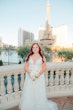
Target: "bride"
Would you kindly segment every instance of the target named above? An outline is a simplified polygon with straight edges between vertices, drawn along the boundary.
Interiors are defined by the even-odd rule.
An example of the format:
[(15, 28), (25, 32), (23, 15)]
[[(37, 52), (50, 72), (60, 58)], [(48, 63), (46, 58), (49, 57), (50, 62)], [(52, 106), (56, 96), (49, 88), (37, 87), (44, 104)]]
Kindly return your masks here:
[(44, 74), (46, 69), (46, 61), (45, 57), (42, 52), (41, 48), (38, 43), (33, 43), (30, 50), (29, 54), (27, 55), (25, 63), (24, 68), (26, 72), (26, 76), (24, 85), (22, 91), (21, 97), (19, 105), (19, 109), (22, 110), (58, 110), (57, 104), (56, 103), (52, 101), (47, 99), (46, 93), (45, 80)]

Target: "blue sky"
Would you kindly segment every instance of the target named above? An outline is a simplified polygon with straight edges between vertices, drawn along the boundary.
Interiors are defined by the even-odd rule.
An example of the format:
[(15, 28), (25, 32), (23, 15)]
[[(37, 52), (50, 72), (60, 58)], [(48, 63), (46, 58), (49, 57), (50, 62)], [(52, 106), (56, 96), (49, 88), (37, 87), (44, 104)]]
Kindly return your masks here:
[[(7, 43), (13, 45), (18, 45), (18, 31), (20, 27), (26, 30), (33, 32), (35, 36), (35, 39), (39, 38), (38, 37), (38, 30), (39, 26), (43, 26), (45, 25), (46, 13), (46, 6), (47, 0), (0, 0), (0, 35), (2, 38), (4, 43)], [(68, 25), (68, 40), (69, 42), (73, 42), (73, 20), (72, 22), (73, 18), (73, 0), (49, 0), (51, 5), (50, 15), (51, 17), (51, 26), (56, 27), (62, 24), (64, 24)]]

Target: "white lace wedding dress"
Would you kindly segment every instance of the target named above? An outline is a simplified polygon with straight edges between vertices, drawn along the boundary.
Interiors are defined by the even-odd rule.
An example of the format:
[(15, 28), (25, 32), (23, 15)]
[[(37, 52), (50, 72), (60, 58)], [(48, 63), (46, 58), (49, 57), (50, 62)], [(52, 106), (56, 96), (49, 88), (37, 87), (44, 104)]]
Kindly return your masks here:
[[(22, 91), (22, 92), (19, 105), (19, 109), (22, 110), (58, 110), (57, 104), (56, 103), (52, 101), (47, 99), (46, 94), (45, 80), (44, 73), (37, 79), (34, 81), (32, 81), (32, 80), (26, 72), (26, 76), (24, 84)], [(30, 70), (37, 69), (35, 70), (40, 71), (42, 66), (42, 58), (41, 57), (34, 63), (33, 59), (30, 57), (29, 60), (29, 68)]]

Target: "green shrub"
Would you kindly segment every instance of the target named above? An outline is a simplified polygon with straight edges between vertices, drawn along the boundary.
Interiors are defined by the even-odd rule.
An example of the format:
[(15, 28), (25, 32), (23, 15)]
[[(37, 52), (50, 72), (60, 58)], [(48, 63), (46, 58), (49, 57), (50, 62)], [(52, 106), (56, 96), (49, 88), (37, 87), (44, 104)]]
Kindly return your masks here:
[(0, 66), (4, 65), (3, 64), (2, 60), (0, 60)]
[(62, 57), (65, 58), (66, 62), (68, 60), (72, 60), (73, 56), (73, 51), (69, 50), (62, 50), (58, 52), (58, 56), (62, 58)]
[(23, 60), (24, 62), (25, 60), (25, 59), (30, 50), (30, 46), (26, 45), (28, 46), (21, 47), (20, 46), (18, 50), (18, 54)]

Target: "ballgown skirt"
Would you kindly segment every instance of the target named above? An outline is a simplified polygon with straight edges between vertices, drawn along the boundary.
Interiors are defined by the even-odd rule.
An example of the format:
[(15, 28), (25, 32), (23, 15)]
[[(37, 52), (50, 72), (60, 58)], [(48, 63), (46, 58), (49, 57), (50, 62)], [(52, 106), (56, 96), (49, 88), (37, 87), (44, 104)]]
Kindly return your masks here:
[(45, 76), (44, 73), (37, 79), (34, 81), (32, 81), (32, 80), (28, 74), (27, 72), (26, 75), (22, 91), (20, 100), (19, 105), (19, 109), (22, 110), (58, 110), (58, 107), (56, 103), (52, 101), (47, 99), (46, 92)]

